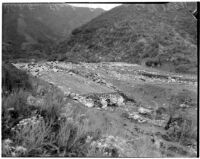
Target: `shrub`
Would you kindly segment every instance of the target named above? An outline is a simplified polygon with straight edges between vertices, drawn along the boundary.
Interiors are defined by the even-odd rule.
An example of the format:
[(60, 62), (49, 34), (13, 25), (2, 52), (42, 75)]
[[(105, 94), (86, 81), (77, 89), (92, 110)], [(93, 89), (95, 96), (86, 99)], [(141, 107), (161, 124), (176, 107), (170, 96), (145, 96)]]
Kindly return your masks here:
[(178, 113), (180, 114), (176, 114), (176, 116), (173, 116), (168, 123), (167, 134), (168, 138), (173, 141), (178, 142), (184, 145), (188, 145), (195, 144), (192, 142), (197, 140), (197, 129), (196, 122), (191, 119), (188, 115), (182, 112)]
[(172, 141), (178, 142), (184, 145), (186, 145), (195, 144), (192, 142), (197, 140), (197, 120), (194, 115), (192, 118), (190, 112), (191, 111), (187, 112), (183, 109), (181, 109), (179, 105), (183, 103), (186, 104), (191, 105), (192, 101), (192, 100), (187, 92), (182, 92), (176, 96), (172, 96), (170, 105), (169, 106), (169, 110), (168, 112), (170, 116), (170, 118), (165, 128), (167, 130), (166, 134), (167, 134), (169, 140), (174, 140)]
[[(7, 121), (2, 123), (4, 127), (8, 126), (9, 130), (6, 132), (11, 132), (10, 134), (6, 134), (5, 129), (3, 129), (3, 138), (11, 138), (14, 142), (13, 153), (6, 153), (6, 148), (4, 154), (5, 156), (9, 156), (16, 157), (15, 151), (15, 147), (20, 146), (21, 145), (27, 149), (26, 153), (22, 156), (44, 156), (80, 156), (78, 157), (86, 156), (88, 149), (87, 143), (85, 142), (87, 135), (88, 130), (86, 124), (82, 119), (81, 116), (75, 118), (79, 121), (77, 123), (72, 117), (72, 121), (65, 119), (58, 118), (60, 114), (61, 104), (53, 104), (50, 101), (39, 112), (41, 115), (34, 114), (27, 117), (24, 116), (21, 118), (18, 117), (17, 119), (9, 117), (4, 113), (3, 121)], [(11, 124), (11, 120), (16, 124)], [(21, 115), (19, 111), (19, 116)], [(7, 115), (9, 114), (8, 110)], [(6, 106), (4, 103), (4, 107)], [(11, 154), (15, 154), (14, 156)]]
[[(51, 123), (45, 123), (43, 119), (41, 118), (34, 120), (32, 119), (34, 118), (28, 118), (31, 120), (25, 120), (20, 122), (17, 126), (20, 124), (23, 124), (19, 126), (19, 130), (16, 130), (15, 136), (14, 140), (16, 145), (22, 145), (26, 147), (28, 151), (28, 153), (36, 149), (38, 153), (39, 152), (42, 152), (42, 149), (44, 145), (48, 144), (48, 142), (51, 142), (46, 140), (51, 137), (49, 137), (49, 136), (51, 132)], [(30, 156), (28, 154), (26, 155)], [(39, 150), (40, 148), (40, 151)]]
[(2, 69), (2, 84), (3, 94), (5, 91), (9, 91), (9, 92), (13, 90), (14, 89), (31, 89), (31, 86), (28, 75), (24, 72), (20, 70), (19, 70), (9, 63), (7, 63), (3, 62)]
[(48, 92), (50, 93), (46, 94), (45, 99), (45, 103), (40, 109), (40, 111), (41, 115), (46, 119), (44, 120), (52, 121), (56, 121), (60, 115), (61, 111), (61, 109), (64, 105), (63, 97), (59, 92), (54, 89), (55, 92)]
[[(38, 95), (36, 91), (39, 85), (44, 85), (43, 81), (38, 80), (29, 78), (27, 74), (21, 72), (16, 69), (17, 73), (12, 70), (13, 66), (9, 64), (10, 69), (5, 65), (3, 80), (5, 80), (3, 84), (5, 89), (10, 91), (6, 94), (3, 94), (2, 101), (2, 135), (3, 143), (5, 139), (10, 139), (13, 141), (11, 146), (4, 147), (2, 154), (6, 157), (20, 157), (49, 156), (57, 156), (80, 157), (87, 156), (89, 145), (86, 141), (87, 135), (94, 130), (89, 129), (89, 126), (87, 122), (85, 122), (85, 117), (77, 114), (77, 110), (72, 112), (63, 112), (67, 113), (66, 117), (71, 117), (72, 121), (71, 121), (66, 118), (60, 119), (61, 113), (66, 106), (66, 100), (62, 100), (64, 96), (62, 92), (54, 87), (49, 87), (49, 85), (44, 86), (47, 90), (43, 97), (45, 101), (43, 105), (39, 107), (27, 105), (27, 99), (28, 95), (33, 94)], [(97, 133), (91, 133), (93, 136)]]
[[(69, 156), (67, 157), (74, 156), (85, 156), (85, 153), (87, 152), (81, 152), (84, 151), (80, 149), (84, 149), (83, 145), (85, 145), (85, 137), (83, 129), (81, 129), (78, 126), (67, 121), (64, 122), (60, 124), (60, 128), (57, 135), (56, 136), (56, 145), (59, 145), (60, 150), (63, 156)], [(87, 151), (86, 148), (85, 151)]]
[(14, 91), (9, 95), (7, 96), (3, 96), (2, 99), (2, 134), (3, 138), (5, 138), (11, 134), (10, 130), (18, 121), (31, 115), (34, 109), (33, 107), (29, 107), (26, 103), (26, 100), (28, 93), (21, 89), (20, 90)]

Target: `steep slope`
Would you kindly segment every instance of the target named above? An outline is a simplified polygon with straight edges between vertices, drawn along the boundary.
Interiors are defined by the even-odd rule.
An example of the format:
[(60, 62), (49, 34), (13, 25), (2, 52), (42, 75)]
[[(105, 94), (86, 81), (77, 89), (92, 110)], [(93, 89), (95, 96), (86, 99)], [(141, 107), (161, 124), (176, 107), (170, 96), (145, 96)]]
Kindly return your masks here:
[(73, 31), (71, 37), (59, 44), (54, 51), (56, 53), (65, 53), (63, 60), (70, 61), (84, 61), (88, 62), (109, 61), (119, 61), (143, 64), (154, 67), (158, 67), (165, 70), (179, 72), (192, 73), (196, 72), (197, 64), (197, 22), (192, 13), (196, 7), (196, 3), (164, 3), (160, 4), (130, 4), (117, 7), (99, 16), (88, 23), (78, 28)]
[(56, 42), (57, 42), (70, 34), (72, 30), (76, 28), (89, 21), (103, 12), (103, 9), (96, 9), (92, 10), (88, 8), (73, 7), (67, 4), (62, 3), (58, 4), (42, 3), (44, 4), (21, 4), (3, 4), (3, 44), (4, 52), (3, 57), (24, 57), (31, 56), (42, 56), (46, 51), (46, 53), (50, 52), (51, 46)]

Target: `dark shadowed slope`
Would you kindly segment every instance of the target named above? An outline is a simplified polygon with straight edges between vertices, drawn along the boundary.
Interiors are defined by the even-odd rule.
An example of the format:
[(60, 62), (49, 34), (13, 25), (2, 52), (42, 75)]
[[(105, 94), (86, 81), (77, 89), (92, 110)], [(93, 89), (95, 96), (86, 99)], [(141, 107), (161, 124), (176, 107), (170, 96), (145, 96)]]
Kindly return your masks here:
[(70, 61), (84, 61), (88, 62), (109, 61), (120, 61), (134, 63), (144, 64), (166, 70), (176, 72), (195, 73), (197, 66), (197, 22), (192, 13), (195, 9), (197, 3), (163, 3), (161, 4), (137, 4), (123, 5), (115, 8), (99, 16), (88, 23), (78, 28), (73, 31), (71, 37), (59, 44), (54, 51), (54, 53), (65, 53), (63, 60)]
[(14, 57), (15, 58), (36, 56), (35, 57), (45, 56), (44, 55), (49, 53), (52, 45), (70, 34), (72, 30), (76, 28), (89, 21), (103, 12), (103, 9), (96, 9), (92, 10), (89, 8), (72, 7), (72, 6), (62, 3), (58, 4), (50, 4), (46, 3), (40, 4), (16, 4), (3, 4), (3, 57), (8, 58)]

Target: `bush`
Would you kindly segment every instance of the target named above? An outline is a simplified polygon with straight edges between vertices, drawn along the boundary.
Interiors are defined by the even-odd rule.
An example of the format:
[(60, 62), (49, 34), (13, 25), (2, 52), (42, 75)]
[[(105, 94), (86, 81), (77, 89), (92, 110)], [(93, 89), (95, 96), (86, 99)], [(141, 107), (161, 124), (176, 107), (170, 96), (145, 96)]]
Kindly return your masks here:
[[(87, 144), (85, 143), (87, 131), (88, 131), (87, 127), (83, 121), (82, 118), (76, 115), (76, 122), (72, 117), (72, 122), (66, 118), (60, 118), (61, 109), (63, 106), (62, 97), (57, 96), (53, 97), (53, 93), (47, 95), (46, 99), (46, 104), (35, 112), (24, 102), (27, 97), (27, 93), (22, 90), (18, 91), (19, 92), (14, 92), (8, 96), (3, 98), (2, 124), (3, 130), (2, 134), (4, 139), (11, 139), (13, 142), (13, 150), (8, 152), (7, 153), (7, 149), (4, 149), (3, 156), (10, 156), (14, 157), (18, 156), (38, 156), (36, 157), (43, 156), (81, 156), (79, 157), (86, 156), (88, 149)], [(26, 148), (25, 153), (21, 154), (17, 154), (16, 150), (18, 146), (22, 146)], [(69, 113), (68, 116), (74, 116), (74, 114), (70, 112), (65, 113)]]
[(12, 91), (12, 93), (10, 95), (2, 97), (2, 125), (3, 129), (2, 130), (2, 134), (3, 138), (5, 138), (10, 135), (10, 129), (17, 123), (22, 119), (27, 117), (30, 116), (35, 108), (31, 107), (26, 104), (26, 99), (28, 95), (28, 93), (21, 89), (22, 90)]
[[(47, 157), (51, 156), (70, 157), (80, 157), (87, 156), (88, 151), (89, 147), (89, 143), (86, 143), (87, 133), (94, 130), (89, 129), (84, 117), (77, 115), (77, 111), (72, 110), (68, 111), (64, 111), (66, 106), (66, 100), (62, 100), (64, 96), (62, 92), (54, 87), (50, 87), (47, 83), (46, 85), (41, 81), (34, 78), (29, 78), (27, 74), (18, 70), (11, 65), (4, 64), (4, 70), (3, 83), (5, 90), (9, 90), (8, 94), (3, 94), (2, 99), (2, 142), (3, 146), (2, 153), (4, 157), (40, 157), (38, 156)], [(45, 86), (43, 88), (48, 90), (46, 92), (43, 96), (44, 104), (41, 106), (31, 106), (27, 104), (27, 97), (31, 94), (35, 96), (38, 95), (37, 90), (39, 85)], [(6, 144), (6, 140), (10, 140), (12, 144)], [(61, 113), (66, 113), (64, 118), (61, 117)], [(71, 118), (71, 122), (68, 118)]]
[(192, 142), (197, 140), (197, 121), (195, 116), (192, 117), (190, 113), (191, 112), (186, 112), (184, 109), (182, 110), (179, 105), (182, 104), (190, 105), (192, 104), (192, 100), (189, 95), (188, 92), (184, 92), (182, 93), (181, 93), (176, 96), (172, 96), (170, 105), (169, 106), (169, 110), (168, 112), (170, 116), (170, 118), (165, 128), (167, 131), (166, 133), (168, 137), (167, 136), (168, 139), (173, 141), (178, 142), (184, 145), (188, 145), (195, 144)]
[[(37, 155), (35, 154), (30, 155), (29, 152), (33, 152), (33, 150), (38, 152), (40, 153), (44, 151), (42, 150), (44, 145), (49, 144), (47, 143), (51, 141), (47, 141), (51, 133), (51, 123), (45, 123), (45, 122), (41, 116), (39, 119), (33, 120), (33, 118), (28, 118), (31, 120), (26, 120), (22, 121), (17, 125), (19, 128), (19, 130), (16, 130), (15, 136), (14, 140), (16, 145), (24, 145), (27, 149), (27, 156)], [(20, 125), (21, 124), (23, 125)]]
[(3, 62), (2, 67), (2, 84), (3, 94), (5, 91), (9, 91), (9, 92), (15, 89), (25, 89), (30, 90), (31, 88), (31, 86), (28, 75), (24, 72), (20, 70), (19, 70), (12, 65), (13, 64)]
[(169, 124), (169, 128), (167, 130), (167, 135), (170, 140), (181, 143), (182, 144), (187, 146), (190, 145), (194, 144), (194, 142), (192, 142), (197, 140), (197, 128), (195, 122), (189, 118), (188, 117), (187, 115), (183, 114), (179, 114), (179, 116), (172, 118)]

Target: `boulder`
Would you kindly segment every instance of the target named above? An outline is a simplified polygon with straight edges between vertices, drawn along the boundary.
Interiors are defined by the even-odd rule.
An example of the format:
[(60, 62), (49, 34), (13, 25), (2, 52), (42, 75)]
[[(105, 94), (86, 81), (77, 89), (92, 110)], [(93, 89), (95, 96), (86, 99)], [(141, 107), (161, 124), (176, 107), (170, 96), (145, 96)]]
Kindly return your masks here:
[(77, 95), (74, 93), (70, 93), (69, 97), (70, 96), (72, 98), (73, 98)]
[(147, 120), (139, 115), (140, 114), (135, 113), (133, 114), (129, 114), (131, 115), (127, 118), (135, 120), (140, 123), (144, 123), (148, 121)]
[(102, 79), (101, 82), (102, 83), (104, 83), (105, 85), (106, 81)]
[(190, 106), (188, 105), (187, 105), (183, 103), (184, 104), (180, 104), (180, 107), (183, 108), (188, 108)]
[(78, 100), (79, 100), (80, 97), (79, 94), (76, 94), (73, 98), (73, 99)]
[(84, 104), (85, 106), (90, 107), (88, 108), (94, 107), (94, 102), (91, 100), (86, 100)]
[(55, 85), (55, 83), (51, 81), (48, 83), (51, 85)]
[(124, 105), (124, 98), (120, 96), (119, 98), (118, 96), (117, 105), (121, 106), (119, 105)]
[(28, 70), (29, 69), (28, 64), (26, 64), (23, 66), (23, 70), (24, 69)]
[(54, 71), (52, 72), (58, 72), (59, 70), (55, 68), (51, 69)]
[(111, 105), (112, 104), (117, 104), (118, 103), (118, 99), (115, 95), (111, 95), (110, 98)]
[(100, 102), (102, 106), (102, 108), (106, 108), (108, 104), (106, 100), (107, 99), (102, 98), (101, 100), (100, 98)]
[(152, 110), (146, 108), (140, 107), (138, 110), (139, 113), (142, 114), (151, 114), (152, 112)]
[(73, 72), (69, 72), (70, 75), (74, 75), (74, 73)]

